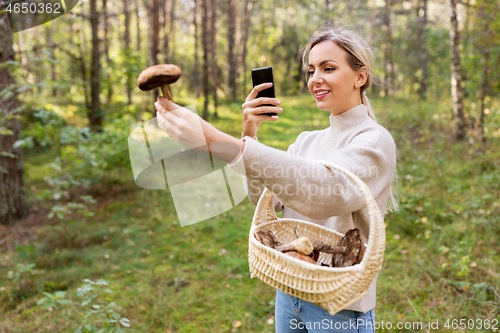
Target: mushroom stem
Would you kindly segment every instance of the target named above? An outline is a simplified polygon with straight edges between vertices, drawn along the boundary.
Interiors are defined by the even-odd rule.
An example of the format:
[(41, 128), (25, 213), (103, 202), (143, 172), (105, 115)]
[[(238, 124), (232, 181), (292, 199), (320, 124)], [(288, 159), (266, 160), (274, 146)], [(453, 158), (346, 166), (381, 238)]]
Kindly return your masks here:
[(327, 244), (314, 240), (313, 242), (312, 240), (314, 250), (317, 250), (321, 252), (332, 254), (346, 254), (349, 252), (348, 251), (347, 247), (341, 246), (335, 246)]
[(173, 101), (172, 96), (168, 87), (168, 84), (164, 84), (160, 86), (162, 93), (163, 97), (164, 97), (170, 100), (171, 101)]
[[(348, 252), (348, 248), (343, 246), (335, 246), (331, 245), (315, 240), (312, 241), (313, 249), (322, 252), (332, 254), (347, 254)], [(294, 230), (297, 237), (303, 237), (296, 227)]]
[(287, 244), (280, 246), (275, 247), (275, 250), (283, 252), (296, 251), (302, 254), (307, 256), (311, 254), (313, 250), (313, 245), (309, 238), (305, 237), (301, 237)]

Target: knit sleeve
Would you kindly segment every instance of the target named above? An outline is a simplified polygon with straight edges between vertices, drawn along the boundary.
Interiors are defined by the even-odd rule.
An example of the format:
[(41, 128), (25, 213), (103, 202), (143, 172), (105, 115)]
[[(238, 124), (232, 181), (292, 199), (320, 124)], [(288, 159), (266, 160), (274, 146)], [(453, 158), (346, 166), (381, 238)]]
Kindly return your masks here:
[[(264, 185), (257, 179), (252, 178), (245, 175), (242, 175), (245, 190), (250, 201), (256, 206), (264, 189)], [(280, 201), (275, 194), (273, 204), (276, 212), (279, 212), (283, 210), (283, 205)], [(243, 154), (239, 154), (241, 155), (231, 163), (228, 163), (229, 167), (237, 169), (237, 165), (243, 163)], [(295, 154), (295, 146), (297, 141), (292, 143), (287, 150), (288, 153)], [(246, 137), (242, 139), (246, 142)]]
[[(276, 198), (284, 205), (304, 216), (317, 220), (327, 219), (332, 216), (339, 216), (358, 211), (366, 205), (365, 200), (354, 181), (343, 173), (313, 162), (309, 159), (295, 154), (291, 151), (286, 152), (267, 146), (248, 137), (243, 151), (240, 157), (245, 168), (246, 177), (267, 187), (274, 193)], [(372, 195), (376, 198), (384, 191), (388, 191), (392, 182), (396, 168), (396, 149), (395, 144), (389, 132), (380, 125), (375, 128), (368, 128), (356, 134), (350, 142), (343, 148), (325, 153), (318, 159), (347, 168), (360, 178), (371, 190)], [(259, 199), (256, 194), (252, 199)]]

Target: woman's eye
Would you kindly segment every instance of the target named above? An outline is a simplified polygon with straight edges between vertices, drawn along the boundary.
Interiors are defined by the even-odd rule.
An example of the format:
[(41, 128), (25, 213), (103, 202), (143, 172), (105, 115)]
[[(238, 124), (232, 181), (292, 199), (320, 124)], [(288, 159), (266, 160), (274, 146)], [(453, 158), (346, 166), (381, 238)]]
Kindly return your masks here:
[(310, 76), (314, 75), (314, 71), (309, 71), (307, 72), (308, 76)]
[(325, 71), (332, 71), (336, 69), (333, 68), (327, 67), (329, 68), (325, 68)]

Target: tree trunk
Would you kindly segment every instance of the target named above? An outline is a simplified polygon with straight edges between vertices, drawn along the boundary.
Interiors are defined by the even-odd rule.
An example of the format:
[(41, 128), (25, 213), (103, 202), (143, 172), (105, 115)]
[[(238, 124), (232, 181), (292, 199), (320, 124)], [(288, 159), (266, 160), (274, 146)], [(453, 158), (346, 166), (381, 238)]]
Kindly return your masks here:
[(158, 55), (159, 33), (159, 11), (158, 13), (159, 7), (159, 0), (152, 0), (152, 4), (150, 16), (151, 17), (152, 35), (150, 47), (151, 53), (150, 51), (151, 59), (151, 65), (155, 65), (158, 64)]
[(242, 32), (242, 36), (240, 45), (240, 49), (238, 53), (238, 59), (236, 69), (236, 78), (240, 77), (239, 76), (239, 70), (242, 66), (243, 70), (243, 74), (241, 75), (243, 78), (243, 83), (242, 87), (244, 96), (247, 96), (248, 92), (246, 90), (247, 67), (246, 66), (247, 44), (250, 25), (250, 17), (252, 12), (253, 4), (253, 0), (245, 0), (244, 6), (244, 10), (241, 30)]
[(481, 93), (481, 98), (480, 117), (480, 121), (479, 125), (480, 129), (480, 135), (483, 143), (486, 143), (486, 136), (484, 132), (484, 126), (485, 104), (485, 100), (487, 95), (488, 77), (488, 67), (489, 49), (489, 45), (482, 50), (483, 55), (483, 68), (482, 72)]
[[(33, 61), (34, 59), (35, 64), (39, 61), (39, 52), (40, 44), (39, 46), (40, 36), (39, 31), (40, 27), (35, 27), (30, 30), (34, 33), (31, 37), (31, 40), (33, 44), (32, 47)], [(39, 66), (35, 65), (36, 66), (33, 66), (33, 70), (34, 82), (31, 82), (37, 85), (39, 84), (41, 80), (40, 80), (42, 73), (40, 70)]]
[[(108, 14), (107, 9), (107, 0), (102, 0), (102, 11), (104, 23), (104, 37), (103, 42), (106, 61), (106, 67), (111, 68), (112, 64), (109, 54), (109, 43), (108, 39), (109, 33), (109, 24), (107, 14)], [(113, 84), (112, 84), (110, 72), (106, 69), (106, 75), (108, 82), (109, 86), (107, 100), (108, 103), (111, 103), (113, 94)]]
[(169, 15), (168, 14), (168, 2), (167, 0), (163, 0), (162, 6), (163, 20), (162, 30), (163, 32), (163, 45), (164, 63), (167, 63), (169, 59), (169, 46), (168, 39), (169, 35), (167, 27), (168, 19)]
[(228, 0), (228, 42), (228, 62), (229, 66), (228, 85), (231, 89), (232, 95), (232, 101), (235, 102), (237, 93), (236, 78), (236, 68), (235, 45), (235, 26), (236, 22), (235, 15), (235, 0)]
[(30, 68), (27, 55), (25, 51), (24, 34), (24, 32), (21, 27), (20, 20), (17, 21), (18, 31), (17, 33), (18, 35), (19, 49), (21, 57), (21, 61), (22, 65), (26, 68), (27, 72), (30, 72)]
[(395, 83), (394, 76), (393, 49), (393, 43), (392, 20), (392, 5), (391, 0), (385, 0), (384, 13), (384, 23), (383, 28), (386, 32), (386, 42), (384, 45), (384, 61), (385, 65), (384, 78), (384, 90), (385, 94), (391, 96), (393, 92), (393, 88)]
[[(46, 25), (47, 42), (50, 46), (54, 44), (53, 37), (53, 29), (50, 25)], [(50, 62), (50, 68), (51, 78), (52, 84), (55, 84), (56, 77), (55, 72), (55, 64), (52, 62)], [(54, 47), (52, 46), (48, 48), (48, 50), (50, 54), (50, 58), (55, 60), (55, 54)], [(57, 89), (54, 87), (51, 88), (52, 96), (55, 97), (57, 96)]]
[[(0, 97), (0, 127), (4, 127), (9, 133), (0, 133), (0, 225), (13, 225), (16, 221), (29, 215), (29, 210), (25, 194), (25, 188), (23, 178), (23, 167), (21, 150), (12, 146), (19, 139), (20, 131), (20, 125), (19, 120), (15, 117), (7, 117), (15, 114), (17, 106), (17, 94)], [(7, 14), (0, 14), (0, 65), (7, 61), (15, 61), (15, 54), (12, 47), (13, 43), (12, 38), (13, 34), (9, 22)], [(13, 77), (9, 74), (10, 66), (0, 68), (0, 93), (5, 89), (15, 83)]]
[(294, 77), (295, 82), (297, 82), (297, 86), (299, 93), (300, 93), (304, 92), (305, 86), (304, 73), (302, 59), (302, 55), (304, 50), (303, 46), (300, 46), (296, 49), (298, 49), (296, 56), (295, 64), (297, 71)]
[[(158, 56), (159, 34), (159, 0), (152, 0), (152, 4), (150, 12), (151, 23), (152, 27), (152, 35), (150, 47), (151, 47), (151, 65), (155, 65), (158, 64)], [(158, 89), (154, 89), (153, 102), (154, 103), (159, 95)], [(153, 107), (152, 110), (153, 117), (157, 116), (156, 115), (156, 111)]]
[(193, 21), (195, 32), (194, 62), (193, 76), (194, 80), (195, 96), (195, 98), (199, 98), (200, 94), (199, 73), (199, 69), (198, 40), (198, 26), (197, 19), (198, 5), (197, 0), (194, 0), (193, 17)]
[(125, 48), (125, 64), (128, 68), (127, 69), (126, 82), (126, 86), (128, 105), (132, 105), (132, 87), (131, 80), (129, 72), (130, 68), (130, 61), (132, 54), (130, 45), (131, 41), (130, 34), (130, 0), (124, 0), (124, 7), (125, 23), (124, 21), (125, 28), (124, 32)]
[(211, 61), (212, 83), (212, 92), (214, 107), (214, 118), (218, 118), (217, 109), (218, 103), (217, 94), (218, 78), (216, 50), (217, 39), (216, 30), (216, 21), (217, 17), (216, 0), (211, 0)]
[[(269, 38), (265, 37), (267, 38), (264, 38), (264, 49), (263, 53), (265, 60), (266, 61), (270, 61), (269, 56), (270, 47), (269, 42)], [(277, 9), (276, 6), (272, 6), (271, 16), (268, 22), (269, 26), (275, 26), (275, 22), (276, 12)]]
[(78, 59), (80, 63), (80, 71), (82, 78), (84, 93), (85, 102), (85, 106), (87, 109), (87, 114), (92, 107), (91, 103), (91, 99), (88, 92), (88, 82), (87, 63), (85, 59), (87, 49), (86, 46), (86, 39), (85, 32), (83, 27), (77, 28), (77, 32), (80, 36), (81, 43), (78, 44), (80, 51), (80, 56)]
[[(370, 30), (369, 34), (370, 38), (369, 41), (370, 45), (375, 45), (375, 36), (374, 31), (378, 28), (375, 21), (377, 16), (377, 12), (373, 11), (371, 15), (370, 16)], [(371, 89), (372, 93), (375, 97), (380, 95), (380, 91), (381, 85), (379, 84), (372, 84)]]
[(421, 66), (422, 74), (419, 92), (420, 99), (425, 99), (427, 94), (428, 84), (428, 57), (429, 53), (428, 51), (427, 28), (427, 0), (423, 0), (422, 11), (423, 9), (423, 16), (421, 20), (421, 38), (422, 42), (421, 43), (422, 50), (421, 57)]
[(451, 90), (453, 102), (453, 108), (455, 119), (455, 140), (464, 140), (466, 137), (466, 129), (465, 118), (463, 110), (463, 96), (462, 79), (460, 57), (460, 36), (457, 17), (457, 0), (450, 0), (450, 17), (451, 21), (450, 38), (452, 61)]
[(175, 32), (174, 28), (175, 16), (175, 12), (176, 0), (171, 0), (170, 17), (169, 40), (170, 41), (169, 50), (170, 54), (169, 55), (171, 61), (175, 61)]
[(90, 126), (93, 131), (102, 131), (102, 126), (103, 116), (100, 107), (100, 67), (101, 69), (100, 60), (100, 41), (98, 36), (99, 20), (96, 3), (97, 0), (89, 0), (90, 4), (90, 18), (92, 34), (92, 54), (91, 77), (91, 109), (88, 115)]
[(139, 1), (141, 0), (136, 0), (136, 15), (137, 19), (136, 23), (137, 27), (136, 26), (137, 31), (136, 40), (136, 48), (138, 55), (140, 54), (141, 46), (141, 38), (140, 19), (140, 3)]
[(492, 16), (486, 15), (484, 2), (481, 6), (481, 13), (480, 17), (484, 23), (482, 34), (484, 39), (484, 43), (482, 47), (483, 65), (482, 75), (481, 92), (480, 121), (479, 119), (480, 134), (483, 144), (486, 144), (487, 138), (484, 132), (485, 104), (486, 97), (488, 94), (488, 88), (489, 84), (488, 79), (488, 71), (489, 73), (488, 63), (490, 52), (490, 45), (492, 45), (492, 31), (489, 25), (490, 23), (496, 16), (498, 8), (498, 4), (495, 8), (491, 14)]
[(203, 74), (202, 80), (204, 100), (204, 105), (202, 118), (207, 121), (208, 119), (208, 105), (209, 101), (208, 70), (208, 47), (209, 43), (208, 26), (208, 14), (207, 0), (202, 0), (202, 36), (203, 58)]

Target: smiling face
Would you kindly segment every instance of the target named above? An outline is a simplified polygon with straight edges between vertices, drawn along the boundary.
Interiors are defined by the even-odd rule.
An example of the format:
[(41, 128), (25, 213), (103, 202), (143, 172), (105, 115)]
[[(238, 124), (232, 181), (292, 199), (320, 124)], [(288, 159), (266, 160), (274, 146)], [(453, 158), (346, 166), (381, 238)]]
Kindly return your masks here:
[(334, 116), (361, 104), (360, 88), (366, 83), (367, 76), (366, 72), (362, 70), (353, 70), (347, 60), (348, 53), (331, 40), (325, 40), (315, 45), (311, 50), (309, 54), (308, 77), (308, 88), (312, 93), (316, 100), (318, 109), (327, 111), (331, 111)]

